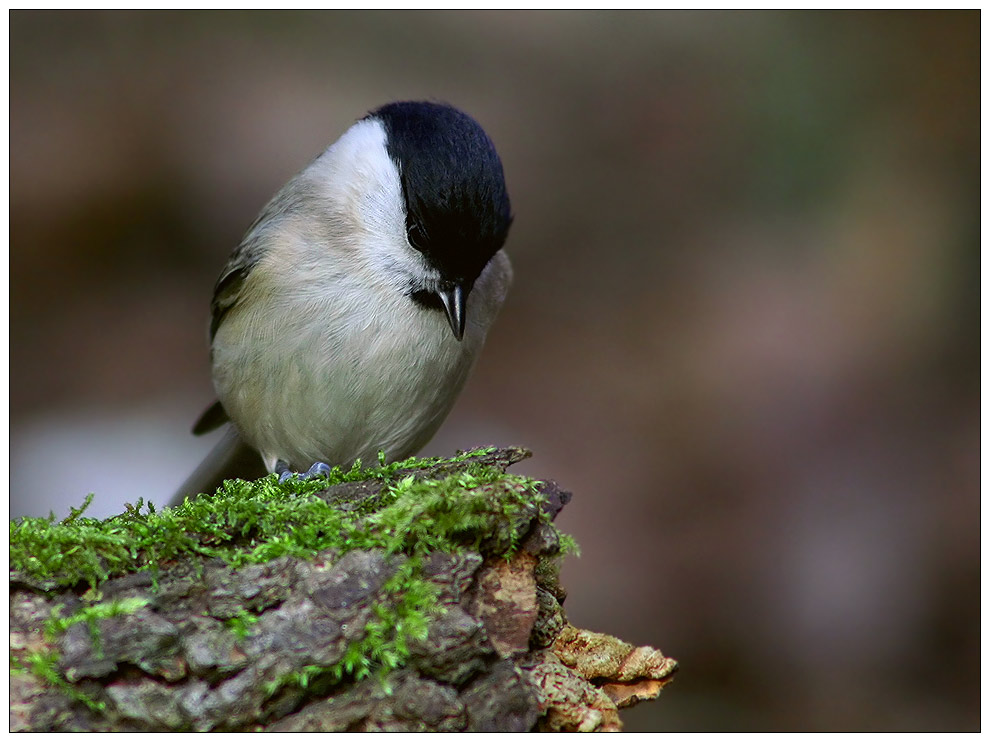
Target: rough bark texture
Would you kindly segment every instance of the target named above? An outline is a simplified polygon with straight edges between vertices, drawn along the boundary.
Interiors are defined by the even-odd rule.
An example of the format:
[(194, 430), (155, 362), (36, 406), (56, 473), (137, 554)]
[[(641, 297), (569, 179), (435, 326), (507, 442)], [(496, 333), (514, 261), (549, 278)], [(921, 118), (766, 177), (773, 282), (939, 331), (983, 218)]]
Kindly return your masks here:
[[(427, 637), (410, 645), (406, 663), (383, 678), (375, 672), (361, 680), (318, 671), (341, 662), (349, 646), (373, 628), (376, 611), (387, 610), (398, 597), (382, 588), (406, 557), (372, 550), (316, 553), (308, 560), (287, 557), (236, 569), (218, 561), (193, 558), (160, 565), (155, 581), (147, 571), (109, 579), (99, 586), (100, 601), (118, 600), (138, 608), (129, 613), (72, 624), (58, 636), (45, 635), (45, 622), (54, 616), (72, 616), (86, 599), (84, 587), (53, 589), (12, 573), (10, 603), (11, 652), (25, 666), (31, 653), (57, 652), (57, 675), (22, 670), (11, 674), (10, 731), (511, 731), (550, 730), (613, 731), (621, 728), (617, 709), (657, 695), (677, 666), (652, 648), (635, 648), (608, 636), (578, 630), (568, 624), (560, 606), (565, 596), (556, 579), (559, 539), (555, 531), (529, 511), (529, 533), (510, 561), (503, 558), (498, 528), (479, 550), (460, 554), (432, 553), (424, 562), (424, 573), (438, 589), (442, 609), (431, 616)], [(342, 508), (353, 508), (380, 492), (382, 482), (358, 482), (330, 487), (321, 496)], [(549, 510), (555, 515), (571, 497), (551, 483), (542, 485)], [(491, 453), (486, 460), (503, 468), (527, 454), (516, 448)], [(447, 467), (413, 473), (417, 477), (435, 477), (450, 473)], [(230, 626), (247, 616), (252, 620), (236, 632)]]

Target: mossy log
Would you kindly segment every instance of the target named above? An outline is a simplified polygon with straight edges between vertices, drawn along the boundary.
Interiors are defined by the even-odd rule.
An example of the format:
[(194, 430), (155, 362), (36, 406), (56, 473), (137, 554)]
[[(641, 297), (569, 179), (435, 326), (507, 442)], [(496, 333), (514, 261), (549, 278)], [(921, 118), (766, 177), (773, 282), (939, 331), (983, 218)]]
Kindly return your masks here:
[(551, 522), (571, 496), (553, 484), (505, 474), (505, 468), (529, 454), (521, 449), (487, 449), (444, 460), (418, 460), (335, 473), (328, 482), (230, 482), (215, 495), (158, 512), (138, 506), (108, 521), (86, 520), (78, 510), (64, 521), (25, 519), (11, 523), (10, 631), (11, 640), (10, 731), (611, 731), (621, 729), (618, 708), (656, 697), (677, 666), (651, 647), (635, 648), (616, 639), (569, 626), (561, 606), (565, 596), (556, 575), (569, 542)]

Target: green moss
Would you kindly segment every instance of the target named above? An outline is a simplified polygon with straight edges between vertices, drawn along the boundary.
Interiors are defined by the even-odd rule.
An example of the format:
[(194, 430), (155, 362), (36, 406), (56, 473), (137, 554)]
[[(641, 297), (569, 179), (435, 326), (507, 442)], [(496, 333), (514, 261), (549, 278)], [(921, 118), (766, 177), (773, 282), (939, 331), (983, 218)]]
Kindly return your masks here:
[[(407, 661), (410, 641), (425, 637), (430, 613), (436, 611), (435, 587), (421, 576), (420, 557), (434, 551), (455, 552), (495, 543), (507, 558), (515, 551), (533, 517), (540, 513), (539, 483), (473, 460), (492, 451), (486, 448), (449, 459), (414, 459), (363, 469), (359, 463), (347, 471), (335, 468), (328, 478), (310, 480), (292, 479), (280, 485), (274, 474), (253, 482), (229, 480), (212, 496), (186, 500), (183, 505), (158, 511), (140, 501), (121, 515), (103, 521), (83, 517), (90, 498), (61, 522), (49, 518), (24, 518), (10, 523), (10, 566), (22, 578), (48, 588), (88, 583), (91, 594), (99, 596), (99, 585), (110, 577), (143, 570), (154, 571), (162, 561), (179, 558), (219, 558), (234, 567), (268, 561), (285, 555), (306, 559), (323, 550), (377, 549), (407, 557), (385, 587), (385, 601), (378, 605), (363, 637), (351, 644), (342, 660), (334, 666), (305, 668), (273, 683), (270, 692), (290, 682), (306, 687), (317, 677), (360, 679), (377, 670), (383, 676)], [(98, 620), (140, 608), (125, 601), (87, 606), (70, 618), (52, 618), (45, 627), (52, 638), (74, 623), (86, 621), (98, 640)], [(327, 502), (315, 494), (339, 483), (370, 480), (382, 481), (381, 493), (347, 509)], [(245, 611), (227, 624), (240, 638), (247, 636), (258, 617)], [(438, 467), (436, 479), (417, 479), (406, 471)]]
[(11, 661), (11, 672), (29, 671), (44, 682), (59, 689), (71, 698), (84, 704), (92, 710), (101, 713), (105, 708), (105, 704), (90, 697), (68, 681), (62, 676), (57, 667), (59, 658), (58, 652), (51, 650), (49, 651), (33, 651), (27, 654), (23, 664), (13, 657)]
[(330, 666), (307, 666), (298, 671), (291, 672), (267, 684), (265, 691), (269, 697), (285, 686), (297, 685), (305, 689), (319, 682), (334, 684), (347, 679), (359, 681), (375, 672), (385, 688), (389, 690), (388, 673), (403, 666), (409, 657), (409, 642), (427, 637), (430, 615), (440, 612), (444, 609), (436, 604), (436, 590), (434, 585), (419, 576), (420, 566), (419, 558), (412, 558), (404, 563), (385, 585), (383, 592), (394, 595), (395, 601), (388, 606), (381, 604), (373, 606), (374, 617), (366, 624), (364, 636), (349, 645), (340, 661)]
[(124, 599), (116, 599), (91, 605), (85, 605), (72, 615), (64, 618), (59, 615), (61, 608), (57, 607), (53, 609), (52, 614), (46, 622), (44, 628), (45, 637), (52, 641), (59, 636), (72, 625), (79, 623), (87, 623), (95, 649), (101, 654), (100, 641), (99, 620), (133, 613), (150, 602), (147, 598), (133, 597)]
[(226, 624), (228, 629), (240, 640), (244, 639), (250, 634), (250, 629), (259, 619), (258, 615), (245, 609), (241, 609), (240, 613), (227, 620)]
[(383, 592), (397, 596), (395, 603), (389, 607), (379, 604), (374, 607), (374, 616), (367, 625), (364, 637), (349, 646), (345, 655), (332, 669), (336, 681), (346, 676), (361, 680), (377, 668), (383, 678), (389, 672), (402, 666), (409, 655), (409, 641), (426, 639), (428, 628), (428, 616), (441, 610), (436, 604), (436, 593), (433, 584), (420, 578), (420, 563), (418, 558), (412, 558), (404, 563), (395, 574), (385, 584)]
[[(484, 526), (499, 519), (498, 502), (481, 493), (459, 497), (469, 487), (501, 488), (510, 498), (504, 505), (506, 514), (533, 504), (536, 482), (488, 467), (468, 465), (467, 471), (434, 481), (393, 480), (399, 470), (428, 468), (444, 462), (466, 462), (491, 450), (486, 448), (451, 459), (414, 459), (362, 470), (359, 463), (345, 472), (336, 467), (328, 478), (309, 480), (292, 479), (281, 485), (273, 474), (253, 482), (230, 480), (215, 495), (188, 500), (183, 505), (158, 511), (149, 503), (146, 514), (141, 501), (121, 515), (102, 521), (82, 516), (91, 498), (59, 523), (53, 518), (23, 518), (10, 523), (10, 568), (22, 576), (47, 585), (71, 585), (87, 581), (93, 588), (108, 577), (154, 568), (159, 562), (187, 555), (222, 558), (233, 566), (265, 562), (283, 555), (306, 557), (322, 549), (382, 548), (396, 552), (411, 547), (419, 551), (462, 545), (462, 538), (474, 533), (475, 543), (484, 537)], [(389, 484), (381, 496), (354, 511), (343, 511), (311, 495), (340, 482), (379, 480)], [(425, 524), (422, 517), (437, 518)]]

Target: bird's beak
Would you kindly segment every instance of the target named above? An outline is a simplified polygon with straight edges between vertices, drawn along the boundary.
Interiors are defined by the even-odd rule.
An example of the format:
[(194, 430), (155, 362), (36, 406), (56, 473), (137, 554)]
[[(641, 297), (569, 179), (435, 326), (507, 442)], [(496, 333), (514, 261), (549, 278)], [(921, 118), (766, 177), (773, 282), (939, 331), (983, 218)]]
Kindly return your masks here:
[(452, 332), (458, 341), (462, 340), (464, 334), (466, 313), (465, 308), (467, 293), (461, 284), (450, 284), (438, 289), (437, 293), (443, 304)]

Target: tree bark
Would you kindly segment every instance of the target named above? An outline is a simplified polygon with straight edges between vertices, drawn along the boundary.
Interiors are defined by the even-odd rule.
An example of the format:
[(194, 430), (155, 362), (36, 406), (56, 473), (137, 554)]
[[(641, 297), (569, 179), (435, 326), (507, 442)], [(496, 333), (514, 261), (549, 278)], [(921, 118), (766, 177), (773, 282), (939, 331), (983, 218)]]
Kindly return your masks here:
[[(489, 529), (472, 549), (427, 552), (417, 564), (436, 597), (423, 631), (394, 657), (355, 654), (356, 642), (371, 647), (376, 632), (398, 631), (393, 614), (404, 597), (394, 580), (412, 556), (377, 549), (323, 550), (306, 559), (286, 556), (238, 568), (194, 554), (101, 581), (96, 590), (84, 584), (56, 587), (21, 572), (11, 571), (10, 622), (12, 657), (10, 731), (616, 731), (622, 728), (617, 709), (657, 696), (677, 665), (650, 647), (636, 648), (611, 637), (573, 628), (560, 607), (566, 595), (558, 583), (561, 536), (537, 508), (530, 508)], [(373, 502), (387, 483), (373, 480), (330, 486), (318, 496), (340, 508), (362, 508)], [(571, 497), (551, 482), (542, 482), (540, 509), (554, 517)], [(502, 469), (529, 454), (519, 449), (498, 449), (470, 462)], [(468, 463), (443, 462), (429, 469), (395, 473), (429, 481), (461, 471)], [(506, 559), (506, 534), (509, 526), (525, 536)], [(113, 610), (82, 610), (96, 604)]]

